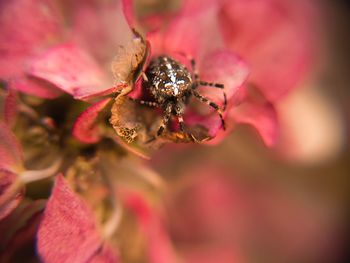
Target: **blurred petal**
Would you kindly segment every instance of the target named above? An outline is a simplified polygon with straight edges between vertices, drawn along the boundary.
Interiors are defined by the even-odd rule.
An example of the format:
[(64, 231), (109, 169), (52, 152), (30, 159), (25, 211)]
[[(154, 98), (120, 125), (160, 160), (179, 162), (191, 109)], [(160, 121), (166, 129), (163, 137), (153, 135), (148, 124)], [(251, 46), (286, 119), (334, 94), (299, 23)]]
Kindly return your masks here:
[(106, 98), (96, 103), (88, 108), (83, 112), (79, 116), (74, 124), (72, 133), (74, 137), (81, 141), (85, 143), (94, 143), (100, 140), (100, 132), (96, 121), (100, 112), (101, 112), (112, 99), (110, 98)]
[(140, 75), (147, 58), (148, 52), (148, 44), (138, 32), (134, 31), (134, 35), (123, 45), (122, 45), (116, 50), (116, 54), (112, 62), (111, 66), (112, 72), (114, 76), (115, 85), (128, 86), (132, 86), (136, 81)]
[(86, 48), (99, 62), (107, 70), (109, 70), (109, 65), (117, 46), (121, 44), (130, 37), (131, 31), (123, 15), (122, 7), (120, 1), (70, 1), (67, 8), (71, 8), (72, 31), (70, 34), (72, 40), (79, 44), (79, 46)]
[(186, 125), (191, 126), (198, 127), (197, 130), (200, 126), (201, 127), (196, 133), (196, 129), (192, 129), (191, 132), (195, 137), (197, 140), (201, 141), (205, 141), (209, 139), (214, 139), (222, 128), (222, 124), (219, 116), (215, 113), (204, 115), (199, 115), (198, 113), (194, 113), (190, 112), (191, 113), (186, 114), (185, 119), (184, 118)]
[(255, 128), (267, 146), (271, 146), (275, 145), (279, 136), (279, 127), (278, 118), (274, 107), (271, 103), (267, 102), (259, 102), (248, 100), (240, 105), (239, 107), (233, 108), (229, 114), (234, 121), (239, 124), (248, 124)]
[(267, 1), (254, 0), (250, 1), (229, 1), (222, 8), (220, 14), (221, 28), (224, 35), (225, 41), (231, 48), (234, 51), (241, 55), (249, 64), (252, 70), (251, 81), (257, 84), (267, 98), (272, 101), (277, 99), (293, 88), (304, 75), (310, 65), (314, 47), (312, 44), (312, 37), (315, 33), (312, 23), (315, 17), (312, 8), (311, 1), (300, 0), (292, 1), (266, 0)]
[(10, 89), (9, 89), (6, 95), (5, 96), (3, 106), (4, 106), (2, 110), (3, 112), (3, 116), (1, 116), (3, 119), (4, 123), (10, 127), (14, 124), (17, 113), (17, 96), (16, 92)]
[(9, 171), (15, 173), (19, 172), (22, 168), (22, 149), (16, 138), (9, 128), (8, 126), (3, 123), (0, 122), (0, 170), (4, 170)]
[(164, 263), (162, 262), (173, 263), (178, 262), (176, 257), (169, 237), (159, 217), (155, 211), (149, 206), (143, 198), (137, 194), (132, 193), (128, 193), (126, 198), (125, 205), (129, 209), (134, 213), (143, 232), (147, 241), (149, 262), (156, 263)]
[(23, 193), (21, 192), (16, 192), (12, 195), (13, 184), (16, 184), (17, 175), (7, 171), (1, 170), (0, 171), (0, 220), (1, 220), (11, 213), (19, 204), (23, 197)]
[(133, 0), (122, 0), (123, 10), (124, 15), (130, 27), (133, 28), (135, 23), (134, 13), (133, 6)]
[[(220, 239), (228, 235), (236, 236), (238, 232), (235, 228), (240, 222), (242, 215), (246, 214), (246, 209), (241, 200), (241, 194), (242, 190), (231, 181), (232, 173), (209, 163), (203, 166), (193, 168), (182, 176), (187, 178), (182, 187), (184, 188), (177, 189), (176, 195), (170, 197), (169, 210), (170, 229), (175, 241), (184, 242), (189, 241), (193, 244), (196, 244), (198, 240), (213, 239)], [(240, 211), (241, 215), (236, 212)]]
[(112, 248), (105, 244), (102, 247), (99, 251), (99, 252), (94, 255), (88, 262), (91, 263), (116, 263), (120, 262), (117, 257)]
[(280, 121), (281, 133), (281, 138), (278, 145), (279, 153), (291, 161), (298, 162), (305, 164), (320, 164), (338, 157), (343, 150), (347, 139), (346, 123), (339, 107), (328, 95), (323, 93), (318, 87), (308, 86), (304, 86), (294, 91), (288, 96), (279, 101), (276, 106)]
[(99, 234), (97, 225), (95, 221), (93, 212), (89, 206), (76, 194), (71, 189), (62, 175), (58, 175), (51, 195), (48, 201), (41, 224), (40, 223), (38, 234), (38, 252), (44, 262), (89, 262), (92, 258), (101, 253), (102, 240)]
[(152, 56), (156, 56), (164, 54), (164, 32), (160, 30), (156, 29), (155, 30), (148, 32), (146, 36), (147, 41), (150, 43), (150, 53)]
[[(228, 113), (231, 106), (236, 106), (242, 100), (245, 95), (245, 87), (243, 84), (247, 78), (249, 73), (247, 65), (238, 57), (230, 51), (221, 50), (213, 52), (204, 57), (203, 61), (200, 66), (200, 78), (205, 81), (217, 83), (224, 85), (224, 89), (221, 89), (213, 87), (200, 87), (199, 90), (200, 94), (201, 94), (222, 107), (224, 103), (224, 92), (227, 98), (228, 109), (223, 112), (224, 119)], [(192, 125), (199, 124), (207, 128), (208, 134), (211, 138), (215, 138), (221, 130), (223, 130), (221, 121), (218, 114), (214, 111), (212, 113), (201, 116), (192, 112), (186, 113), (186, 124)], [(230, 134), (226, 132), (220, 135), (222, 138)], [(201, 106), (210, 109), (211, 108), (205, 104)], [(230, 127), (230, 122), (226, 124)]]
[[(24, 200), (13, 212), (11, 215), (3, 219), (0, 223), (0, 232), (1, 236), (0, 243), (0, 262), (12, 262), (17, 261), (13, 258), (18, 258), (18, 254), (22, 252), (26, 248), (35, 243), (36, 236), (36, 232), (41, 218), (41, 212), (44, 208), (46, 202), (42, 200), (30, 201)], [(26, 260), (29, 259), (26, 253)]]
[(60, 90), (54, 85), (49, 82), (45, 81), (45, 80), (33, 77), (25, 77), (21, 78), (15, 79), (10, 82), (10, 86), (12, 89), (17, 90), (23, 93), (34, 96), (46, 99), (53, 99), (63, 94), (61, 93), (64, 93)]
[(21, 74), (24, 69), (26, 59), (31, 55), (41, 50), (43, 46), (47, 45), (54, 41), (61, 33), (60, 22), (58, 13), (52, 1), (44, 0), (33, 1), (29, 0), (14, 0), (12, 1), (1, 1), (0, 6), (0, 33), (2, 40), (0, 43), (1, 56), (0, 65), (0, 78), (8, 79)]
[(74, 97), (78, 99), (86, 98), (97, 94), (112, 92), (111, 86), (105, 74), (95, 60), (85, 51), (73, 44), (61, 44), (50, 49), (42, 55), (33, 60), (29, 72), (32, 75), (50, 82)]
[(201, 94), (202, 94), (221, 105), (223, 104), (223, 90), (226, 94), (228, 103), (231, 104), (236, 104), (240, 101), (244, 88), (243, 84), (246, 80), (248, 76), (249, 72), (247, 65), (238, 56), (231, 52), (227, 50), (220, 50), (213, 52), (204, 57), (204, 59), (200, 66), (200, 78), (205, 81), (222, 84), (226, 87), (222, 90), (217, 88), (209, 87), (203, 87)]
[(232, 247), (233, 246), (216, 245), (216, 247), (212, 245), (212, 246), (208, 245), (208, 246), (203, 245), (189, 251), (183, 253), (186, 263), (218, 263), (216, 262), (225, 263), (241, 263), (246, 262), (241, 259), (238, 256)]
[[(164, 42), (163, 46), (165, 50), (163, 52), (170, 55), (177, 52), (181, 52), (194, 58), (199, 62), (201, 57), (209, 52), (222, 47), (222, 39), (218, 29), (219, 27), (217, 19), (218, 7), (213, 1), (209, 1), (213, 3), (209, 5), (204, 5), (200, 10), (193, 10), (190, 8), (185, 8), (179, 12), (177, 16), (173, 18), (167, 29), (164, 33)], [(190, 25), (197, 25), (195, 26), (188, 26)]]

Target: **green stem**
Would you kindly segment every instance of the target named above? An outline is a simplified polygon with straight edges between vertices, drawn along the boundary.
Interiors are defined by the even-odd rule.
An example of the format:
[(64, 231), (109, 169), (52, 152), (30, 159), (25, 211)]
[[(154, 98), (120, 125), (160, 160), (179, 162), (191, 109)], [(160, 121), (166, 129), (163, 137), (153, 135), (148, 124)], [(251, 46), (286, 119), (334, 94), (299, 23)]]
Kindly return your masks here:
[(44, 179), (50, 177), (56, 173), (57, 173), (58, 170), (62, 162), (62, 161), (61, 157), (60, 159), (56, 160), (51, 166), (45, 169), (41, 170), (27, 170), (22, 173), (19, 175), (21, 179), (25, 184), (36, 181)]

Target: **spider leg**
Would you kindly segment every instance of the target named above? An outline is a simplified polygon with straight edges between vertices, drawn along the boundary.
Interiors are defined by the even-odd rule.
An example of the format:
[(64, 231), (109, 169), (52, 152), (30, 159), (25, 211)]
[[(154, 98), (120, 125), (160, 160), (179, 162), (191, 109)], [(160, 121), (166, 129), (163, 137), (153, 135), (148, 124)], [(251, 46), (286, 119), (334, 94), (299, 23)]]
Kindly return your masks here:
[(196, 138), (192, 133), (189, 133), (185, 131), (185, 127), (182, 113), (181, 115), (179, 115), (177, 116), (179, 124), (180, 130), (183, 134), (185, 134), (190, 137), (193, 141), (194, 142), (199, 142)]
[[(193, 84), (193, 89), (195, 89), (200, 86), (207, 86), (222, 89), (224, 89), (224, 85), (219, 83), (206, 82), (206, 81), (199, 80)], [(227, 97), (225, 92), (223, 90), (224, 104), (222, 110), (224, 111), (226, 110), (227, 102)]]
[(197, 82), (199, 79), (199, 75), (198, 71), (196, 67), (196, 63), (194, 58), (191, 56), (183, 52), (177, 52), (181, 55), (187, 58), (190, 62), (194, 77), (195, 82)]
[(193, 72), (194, 76), (195, 82), (198, 82), (199, 80), (199, 74), (198, 69), (197, 69), (195, 60), (193, 58), (189, 57), (189, 58)]
[(141, 105), (145, 105), (151, 107), (160, 107), (160, 105), (156, 102), (155, 102), (140, 100), (132, 98), (129, 97), (130, 100), (140, 103)]
[(142, 70), (141, 75), (144, 81), (148, 82), (148, 78), (145, 72), (143, 71)]
[(225, 92), (223, 92), (224, 100), (224, 104), (222, 110), (225, 111), (227, 106), (227, 97)]
[(218, 88), (220, 89), (224, 89), (224, 85), (219, 83), (208, 82), (200, 80), (197, 81), (197, 86), (206, 86)]
[(226, 129), (225, 122), (222, 115), (222, 111), (219, 106), (215, 103), (211, 101), (205, 97), (201, 95), (196, 91), (193, 90), (192, 93), (197, 99), (204, 103), (205, 103), (214, 109), (218, 114), (221, 120), (222, 126), (224, 130)]
[(185, 127), (183, 117), (184, 116), (180, 115), (178, 117), (177, 115), (178, 119), (180, 130), (182, 133), (185, 133)]
[(163, 117), (162, 123), (159, 128), (157, 132), (157, 136), (160, 136), (166, 127), (166, 126), (169, 121), (172, 111), (172, 104), (170, 103), (168, 103), (165, 110), (165, 113)]

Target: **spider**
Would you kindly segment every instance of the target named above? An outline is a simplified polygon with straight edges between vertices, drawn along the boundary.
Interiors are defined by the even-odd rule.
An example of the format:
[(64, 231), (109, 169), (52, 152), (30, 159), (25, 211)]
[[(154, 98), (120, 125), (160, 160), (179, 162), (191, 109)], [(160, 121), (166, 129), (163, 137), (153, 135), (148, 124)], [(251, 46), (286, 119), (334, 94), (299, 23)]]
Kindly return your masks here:
[(166, 127), (171, 117), (176, 116), (178, 120), (181, 133), (186, 133), (183, 116), (188, 99), (192, 96), (213, 108), (218, 114), (221, 120), (222, 128), (225, 129), (225, 123), (222, 114), (226, 107), (226, 95), (224, 91), (224, 106), (222, 109), (215, 103), (198, 93), (196, 89), (200, 86), (207, 86), (224, 89), (224, 85), (222, 84), (208, 82), (200, 80), (196, 69), (194, 59), (190, 59), (193, 72), (193, 76), (185, 66), (179, 62), (167, 56), (160, 56), (153, 58), (146, 70), (142, 74), (144, 80), (143, 84), (143, 88), (147, 89), (153, 97), (155, 101), (136, 100), (141, 104), (153, 107), (157, 107), (163, 110), (164, 114), (162, 122), (157, 132), (157, 136), (160, 136)]

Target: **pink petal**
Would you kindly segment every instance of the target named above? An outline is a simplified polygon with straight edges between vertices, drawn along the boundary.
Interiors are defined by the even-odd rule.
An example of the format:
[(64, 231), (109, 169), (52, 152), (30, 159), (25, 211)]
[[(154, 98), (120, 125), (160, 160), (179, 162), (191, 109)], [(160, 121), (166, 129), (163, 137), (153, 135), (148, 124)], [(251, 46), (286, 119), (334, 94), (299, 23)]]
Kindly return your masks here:
[(150, 52), (152, 56), (158, 56), (164, 54), (165, 50), (164, 45), (164, 32), (161, 30), (156, 29), (147, 33), (146, 38), (147, 40), (150, 44)]
[(10, 127), (14, 124), (17, 113), (17, 96), (16, 92), (10, 89), (7, 93), (7, 94), (4, 100), (3, 115), (4, 123)]
[(170, 225), (173, 234), (175, 235), (178, 242), (189, 240), (193, 242), (204, 239), (221, 239), (224, 237), (237, 235), (237, 231), (233, 228), (238, 224), (241, 217), (237, 212), (238, 211), (245, 215), (245, 208), (241, 201), (241, 194), (242, 190), (231, 181), (232, 173), (225, 170), (217, 166), (207, 162), (205, 167), (196, 167), (196, 169), (191, 169), (185, 174), (187, 179), (183, 192), (178, 192), (178, 195), (170, 199), (169, 215)]
[(279, 130), (278, 117), (276, 111), (274, 107), (271, 103), (267, 102), (257, 102), (248, 100), (238, 107), (231, 110), (229, 114), (229, 118), (232, 118), (236, 123), (247, 124), (251, 125), (256, 129), (266, 145), (270, 147), (274, 145), (277, 141), (279, 136)]
[(1, 220), (7, 216), (18, 206), (21, 201), (23, 197), (23, 193), (21, 192), (14, 193), (14, 195), (12, 195), (12, 191), (11, 187), (15, 182), (17, 178), (17, 175), (7, 171), (1, 170), (0, 171), (0, 220)]
[(58, 175), (51, 195), (48, 201), (41, 224), (40, 223), (38, 234), (38, 251), (41, 258), (44, 262), (87, 262), (93, 257), (98, 254), (102, 244), (101, 238), (99, 234), (97, 225), (94, 218), (94, 214), (90, 207), (75, 193), (71, 189), (62, 175)]
[(185, 115), (184, 120), (186, 124), (187, 125), (191, 125), (195, 126), (196, 125), (200, 125), (204, 127), (208, 130), (207, 134), (212, 138), (216, 138), (218, 132), (222, 129), (221, 120), (217, 114), (216, 113), (212, 113), (205, 115), (200, 115), (197, 113), (190, 112)]
[(122, 4), (123, 10), (124, 15), (130, 27), (133, 28), (135, 23), (134, 13), (133, 6), (133, 0), (122, 0)]
[(116, 263), (120, 262), (117, 255), (114, 252), (112, 248), (105, 244), (99, 251), (99, 252), (92, 257), (88, 262), (91, 263)]
[(72, 31), (70, 35), (71, 39), (80, 46), (86, 48), (101, 64), (106, 65), (106, 71), (110, 71), (109, 65), (116, 52), (118, 45), (120, 45), (129, 38), (131, 31), (129, 26), (125, 20), (122, 8), (120, 1), (70, 1), (67, 5), (72, 14), (71, 20), (72, 26)]
[(18, 260), (18, 254), (22, 252), (27, 247), (35, 242), (36, 234), (38, 226), (40, 222), (41, 216), (41, 212), (44, 208), (46, 202), (42, 200), (28, 201), (27, 200), (22, 202), (13, 212), (12, 214), (5, 218), (1, 220), (0, 225), (0, 233), (1, 237), (0, 244), (0, 248), (2, 252), (0, 255), (0, 262), (14, 262), (16, 257)]
[(91, 106), (81, 113), (74, 125), (72, 133), (74, 137), (81, 141), (85, 143), (94, 143), (99, 141), (100, 137), (99, 128), (97, 125), (96, 120), (99, 114), (106, 106), (111, 100), (111, 98), (107, 98), (98, 102)]
[(177, 262), (172, 246), (171, 242), (168, 235), (158, 215), (151, 208), (142, 197), (137, 194), (132, 193), (128, 193), (126, 200), (126, 207), (132, 211), (135, 215), (138, 221), (147, 241), (148, 246), (148, 250), (149, 262), (156, 263), (161, 263), (165, 262), (169, 263), (173, 263)]
[(252, 72), (251, 81), (255, 83), (270, 101), (276, 100), (297, 84), (310, 66), (314, 47), (312, 39), (315, 33), (312, 23), (315, 17), (309, 1), (290, 1), (268, 0), (264, 1), (256, 0), (250, 1), (229, 1), (222, 9), (219, 17), (221, 21), (221, 27), (227, 44), (234, 51), (241, 55), (249, 64)]
[(23, 93), (34, 96), (46, 99), (52, 99), (56, 98), (61, 95), (62, 95), (63, 92), (56, 87), (56, 86), (45, 80), (32, 77), (25, 77), (21, 78), (15, 79), (10, 82), (10, 86), (12, 89), (17, 90)]
[(61, 30), (59, 16), (56, 8), (52, 1), (44, 0), (33, 1), (27, 0), (14, 0), (12, 1), (2, 1), (0, 5), (0, 33), (2, 40), (0, 44), (0, 48), (2, 57), (0, 61), (0, 78), (7, 79), (18, 76), (23, 72), (25, 64), (25, 60), (31, 55), (40, 51), (43, 47), (48, 45), (61, 35)]
[(185, 261), (187, 263), (218, 263), (216, 262), (225, 263), (241, 263), (245, 262), (237, 254), (233, 246), (224, 245), (220, 244), (221, 245), (207, 245), (199, 246), (198, 248), (187, 251), (184, 253)]
[(222, 84), (225, 86), (224, 90), (219, 89), (211, 87), (204, 87), (201, 89), (201, 93), (212, 100), (222, 106), (223, 98), (223, 91), (226, 93), (227, 100), (231, 105), (236, 104), (241, 100), (241, 98), (244, 94), (244, 88), (243, 84), (246, 80), (248, 76), (249, 72), (248, 67), (245, 62), (240, 59), (237, 55), (227, 50), (220, 50), (213, 52), (204, 57), (203, 62), (201, 63), (199, 72), (200, 74), (200, 79), (205, 81), (217, 83)]
[[(171, 55), (173, 53), (180, 52), (190, 56), (196, 59), (198, 64), (201, 57), (209, 52), (222, 47), (222, 39), (218, 29), (219, 27), (217, 19), (218, 10), (217, 5), (211, 4), (197, 11), (185, 9), (174, 18), (165, 32), (163, 48), (164, 47), (164, 53)], [(190, 26), (195, 25), (197, 26)]]
[[(238, 57), (230, 51), (218, 50), (205, 56), (200, 66), (199, 74), (201, 79), (205, 81), (223, 84), (225, 88), (221, 89), (210, 87), (206, 87), (204, 86), (199, 88), (199, 93), (222, 107), (224, 102), (224, 91), (226, 95), (228, 106), (226, 111), (223, 112), (224, 120), (229, 110), (229, 108), (240, 103), (244, 96), (246, 91), (243, 85), (248, 76), (248, 69), (246, 64)], [(216, 138), (219, 132), (223, 131), (221, 121), (218, 114), (211, 109), (207, 104), (202, 103), (202, 107), (210, 109), (214, 112), (201, 116), (197, 114), (193, 113), (186, 114), (185, 119), (186, 123), (191, 125), (200, 124), (207, 128), (209, 132), (208, 133), (212, 138)], [(229, 134), (228, 131), (224, 133), (220, 134), (221, 139)], [(230, 126), (229, 120), (226, 125)], [(217, 143), (219, 140), (213, 140)]]
[(22, 168), (22, 149), (14, 134), (11, 131), (8, 126), (0, 122), (0, 170), (4, 170), (9, 171), (15, 173), (19, 172)]
[(52, 48), (42, 55), (34, 59), (28, 72), (32, 75), (50, 82), (66, 92), (74, 96), (75, 98), (80, 99), (107, 92), (112, 92), (113, 88), (109, 88), (112, 86), (108, 81), (103, 71), (103, 70), (89, 54), (75, 45), (71, 44), (63, 44)]

